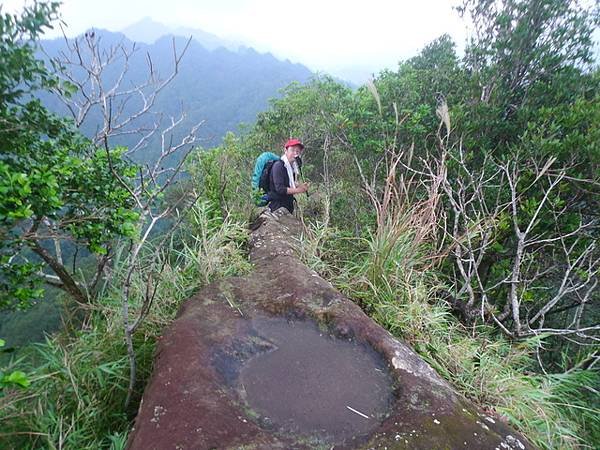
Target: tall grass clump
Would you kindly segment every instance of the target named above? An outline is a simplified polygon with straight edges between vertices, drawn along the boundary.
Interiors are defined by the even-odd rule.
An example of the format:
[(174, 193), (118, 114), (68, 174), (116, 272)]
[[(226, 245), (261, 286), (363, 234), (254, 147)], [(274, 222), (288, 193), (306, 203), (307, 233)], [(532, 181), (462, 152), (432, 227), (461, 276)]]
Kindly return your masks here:
[[(27, 449), (74, 449), (123, 448), (145, 384), (150, 374), (155, 347), (164, 327), (172, 321), (181, 303), (198, 289), (218, 277), (244, 273), (249, 267), (244, 250), (247, 234), (242, 224), (227, 220), (220, 220), (211, 216), (207, 203), (201, 202), (190, 209), (185, 227), (158, 253), (151, 241), (143, 251), (141, 268), (133, 277), (130, 314), (134, 316), (139, 313), (148, 278), (146, 271), (160, 269), (154, 279), (153, 287), (156, 291), (151, 309), (134, 337), (134, 346), (138, 362), (138, 381), (133, 401), (128, 410), (124, 409), (129, 377), (129, 363), (123, 335), (121, 301), (122, 276), (127, 271), (119, 257), (115, 262), (112, 275), (97, 303), (89, 307), (82, 322), (25, 349), (8, 367), (26, 371), (32, 383), (27, 389), (13, 389), (0, 392), (0, 440), (2, 448)], [(150, 257), (159, 254), (158, 261)]]

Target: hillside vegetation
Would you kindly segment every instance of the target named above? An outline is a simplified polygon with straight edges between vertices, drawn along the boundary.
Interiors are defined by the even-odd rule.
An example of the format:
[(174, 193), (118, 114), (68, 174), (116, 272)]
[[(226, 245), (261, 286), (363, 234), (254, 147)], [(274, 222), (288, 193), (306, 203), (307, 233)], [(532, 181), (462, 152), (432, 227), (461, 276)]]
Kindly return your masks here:
[[(184, 165), (169, 172), (137, 167), (128, 157), (128, 149), (116, 146), (109, 111), (97, 136), (84, 139), (70, 122), (53, 116), (18, 88), (70, 90), (34, 60), (34, 42), (57, 12), (56, 5), (37, 3), (22, 18), (2, 20), (0, 124), (0, 234), (1, 309), (25, 308), (42, 295), (44, 281), (65, 292), (68, 327), (45, 342), (20, 350), (0, 375), (0, 437), (15, 448), (123, 448), (152, 364), (152, 353), (162, 330), (173, 318), (181, 301), (211, 280), (251, 271), (245, 252), (248, 224), (256, 215), (249, 184), (254, 159), (261, 151), (278, 149), (289, 136), (300, 137), (306, 145), (304, 175), (311, 183), (309, 195), (299, 197), (299, 216), (307, 228), (300, 245), (304, 261), (360, 305), (373, 318), (411, 346), (463, 394), (500, 420), (508, 421), (542, 449), (596, 449), (600, 444), (600, 301), (599, 276), (600, 146), (600, 72), (592, 60), (592, 32), (599, 27), (600, 11), (562, 0), (466, 0), (457, 11), (473, 21), (474, 35), (460, 59), (449, 36), (441, 36), (415, 56), (355, 91), (329, 78), (319, 76), (306, 85), (291, 84), (243, 135), (228, 134), (217, 148), (199, 149), (192, 136), (179, 147), (177, 140), (156, 153), (166, 158), (178, 150)], [(67, 241), (90, 254), (84, 259), (62, 260), (61, 245)]]

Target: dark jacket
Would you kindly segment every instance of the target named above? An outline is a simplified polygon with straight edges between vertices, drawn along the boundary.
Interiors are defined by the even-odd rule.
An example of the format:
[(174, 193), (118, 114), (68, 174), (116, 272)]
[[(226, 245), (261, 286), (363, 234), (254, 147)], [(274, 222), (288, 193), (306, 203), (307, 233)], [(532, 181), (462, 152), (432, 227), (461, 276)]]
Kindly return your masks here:
[(287, 193), (287, 189), (290, 185), (289, 177), (283, 161), (279, 160), (273, 164), (270, 179), (270, 189), (268, 195), (270, 200), (269, 207), (271, 211), (275, 211), (281, 207), (285, 207), (291, 213), (293, 213), (294, 205), (294, 199), (293, 195)]

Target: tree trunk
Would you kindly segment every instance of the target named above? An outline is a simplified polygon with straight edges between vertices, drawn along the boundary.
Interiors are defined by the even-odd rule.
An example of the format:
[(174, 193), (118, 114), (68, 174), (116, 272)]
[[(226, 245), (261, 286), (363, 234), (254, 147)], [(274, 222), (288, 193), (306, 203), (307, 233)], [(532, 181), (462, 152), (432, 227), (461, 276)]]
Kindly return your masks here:
[(62, 282), (61, 289), (65, 290), (70, 295), (78, 302), (86, 304), (89, 303), (89, 299), (87, 295), (79, 286), (65, 267), (56, 260), (47, 250), (40, 246), (37, 241), (30, 241), (31, 249), (49, 265)]

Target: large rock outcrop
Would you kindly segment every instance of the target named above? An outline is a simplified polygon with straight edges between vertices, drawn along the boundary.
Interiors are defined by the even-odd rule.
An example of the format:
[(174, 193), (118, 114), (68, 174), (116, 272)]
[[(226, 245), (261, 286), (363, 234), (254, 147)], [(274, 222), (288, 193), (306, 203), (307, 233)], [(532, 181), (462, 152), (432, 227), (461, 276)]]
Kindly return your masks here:
[(483, 414), (459, 395), (407, 346), (395, 339), (296, 257), (293, 238), (301, 233), (300, 224), (286, 212), (262, 216), (262, 225), (251, 234), (250, 253), (255, 269), (250, 276), (225, 279), (210, 285), (184, 303), (177, 318), (165, 333), (158, 347), (153, 375), (146, 389), (129, 443), (129, 449), (300, 449), (304, 448), (471, 449), (519, 449), (532, 448), (523, 437), (500, 422)]

